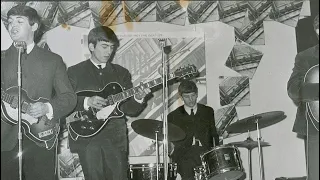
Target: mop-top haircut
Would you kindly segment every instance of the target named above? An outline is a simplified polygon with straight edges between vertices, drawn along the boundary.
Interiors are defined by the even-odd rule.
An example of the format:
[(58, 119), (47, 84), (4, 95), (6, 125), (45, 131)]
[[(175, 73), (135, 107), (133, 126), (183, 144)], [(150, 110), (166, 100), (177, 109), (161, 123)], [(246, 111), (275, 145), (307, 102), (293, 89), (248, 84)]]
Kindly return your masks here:
[(193, 93), (198, 93), (198, 89), (196, 85), (193, 81), (187, 80), (183, 80), (180, 84), (178, 88), (178, 91), (181, 96), (184, 93), (190, 93), (195, 92)]
[(104, 26), (101, 26), (94, 28), (89, 32), (88, 37), (88, 46), (91, 42), (94, 46), (95, 47), (97, 43), (97, 42), (102, 41), (109, 42), (113, 43), (115, 47), (114, 50), (114, 51), (118, 48), (120, 43), (119, 40), (113, 30), (108, 27)]

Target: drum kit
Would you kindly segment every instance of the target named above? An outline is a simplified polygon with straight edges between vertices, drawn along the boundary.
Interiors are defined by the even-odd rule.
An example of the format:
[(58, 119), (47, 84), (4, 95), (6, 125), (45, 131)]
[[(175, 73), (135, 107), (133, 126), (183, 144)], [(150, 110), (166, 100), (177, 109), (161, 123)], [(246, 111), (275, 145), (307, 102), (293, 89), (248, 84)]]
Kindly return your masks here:
[[(195, 180), (238, 180), (244, 176), (245, 174), (238, 148), (245, 148), (248, 150), (249, 172), (249, 179), (252, 180), (251, 152), (254, 148), (258, 148), (260, 168), (260, 179), (264, 180), (264, 171), (261, 163), (261, 147), (271, 146), (268, 142), (261, 142), (260, 129), (270, 126), (279, 122), (286, 118), (286, 115), (281, 111), (273, 111), (270, 112), (259, 114), (245, 118), (229, 125), (226, 130), (229, 134), (236, 133), (243, 133), (248, 132), (249, 136), (245, 141), (233, 142), (223, 145), (217, 146), (206, 152), (200, 155), (202, 165), (194, 168), (194, 176)], [(148, 138), (155, 140), (156, 146), (156, 157), (157, 159), (155, 164), (131, 164), (129, 170), (129, 180), (176, 180), (178, 172), (177, 171), (177, 163), (168, 163), (168, 175), (166, 179), (164, 173), (164, 163), (159, 163), (158, 141), (164, 141), (162, 121), (147, 119), (141, 119), (133, 122), (131, 125), (133, 129), (136, 133)], [(174, 124), (168, 123), (168, 141), (177, 141), (185, 139), (185, 132)], [(250, 136), (250, 131), (253, 131), (257, 129), (257, 141), (254, 141)]]

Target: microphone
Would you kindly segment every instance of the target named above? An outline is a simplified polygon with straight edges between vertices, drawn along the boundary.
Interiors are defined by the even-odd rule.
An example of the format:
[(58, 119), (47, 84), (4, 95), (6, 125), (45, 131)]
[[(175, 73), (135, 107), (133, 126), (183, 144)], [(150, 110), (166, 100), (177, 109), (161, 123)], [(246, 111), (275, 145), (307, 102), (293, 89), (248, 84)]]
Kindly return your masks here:
[(14, 46), (17, 48), (20, 48), (24, 50), (25, 48), (26, 50), (27, 44), (26, 46), (26, 42), (22, 41), (16, 41), (18, 42), (14, 42)]

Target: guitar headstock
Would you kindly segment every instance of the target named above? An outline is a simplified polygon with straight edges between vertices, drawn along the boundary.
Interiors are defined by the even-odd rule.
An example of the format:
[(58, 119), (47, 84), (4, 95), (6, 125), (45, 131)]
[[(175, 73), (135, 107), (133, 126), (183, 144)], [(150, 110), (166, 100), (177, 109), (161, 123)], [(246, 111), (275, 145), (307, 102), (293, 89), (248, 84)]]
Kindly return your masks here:
[(188, 80), (186, 79), (191, 79), (198, 76), (199, 74), (199, 73), (195, 65), (186, 65), (188, 66), (184, 66), (177, 69), (174, 73), (175, 77), (177, 77), (179, 79)]

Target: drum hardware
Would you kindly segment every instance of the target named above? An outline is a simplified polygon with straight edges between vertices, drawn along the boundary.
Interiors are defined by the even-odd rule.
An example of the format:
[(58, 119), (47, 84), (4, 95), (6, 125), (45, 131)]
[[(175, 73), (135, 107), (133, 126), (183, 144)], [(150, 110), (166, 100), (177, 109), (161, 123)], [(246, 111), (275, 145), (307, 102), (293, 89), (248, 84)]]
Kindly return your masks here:
[[(157, 166), (155, 163), (147, 163), (143, 164), (130, 164), (129, 169), (129, 176), (128, 174), (129, 180), (154, 180), (158, 179), (160, 180), (164, 180), (164, 165), (163, 163), (159, 163)], [(175, 180), (177, 176), (177, 164), (175, 163), (168, 163), (168, 177), (167, 175), (168, 180)]]
[[(172, 176), (170, 174), (172, 167), (166, 166), (165, 162), (162, 164), (164, 169), (163, 172), (159, 171), (160, 167), (159, 158), (159, 142), (157, 141), (165, 141), (163, 130), (164, 129), (161, 121), (150, 119), (140, 119), (133, 122), (132, 122), (131, 126), (134, 131), (139, 134), (145, 137), (156, 140), (155, 141), (156, 147), (156, 169), (158, 169), (156, 172), (156, 179), (147, 179), (150, 180), (165, 180), (163, 179), (158, 179), (161, 177), (164, 177), (167, 180), (168, 176)], [(185, 134), (183, 130), (177, 126), (170, 123), (168, 123), (168, 139), (171, 141), (178, 141), (184, 139), (186, 135)], [(176, 172), (177, 166), (176, 166), (172, 169), (174, 169), (174, 174), (176, 178), (177, 173)], [(168, 168), (167, 173), (165, 173), (166, 172), (165, 168)], [(162, 173), (166, 174), (163, 176), (163, 174)], [(137, 179), (133, 179), (131, 180), (135, 180)]]
[(279, 122), (285, 119), (287, 117), (286, 116), (283, 111), (270, 111), (272, 112), (263, 113), (255, 115), (239, 120), (236, 122), (229, 125), (226, 129), (226, 130), (229, 134), (234, 133), (245, 133), (249, 131), (253, 131), (257, 130), (256, 122), (259, 120), (259, 128), (262, 129), (266, 127), (270, 126)]
[[(252, 149), (258, 147), (258, 142), (253, 140), (250, 136), (250, 131), (248, 131), (248, 136), (246, 140), (245, 141), (235, 142), (228, 143), (228, 145), (233, 145), (237, 147), (244, 148), (248, 149), (248, 157), (249, 173), (249, 180), (252, 180)], [(261, 147), (272, 146), (269, 143), (265, 142), (261, 142)]]
[[(140, 135), (151, 139), (156, 140), (156, 135), (158, 135), (158, 140), (160, 141), (164, 141), (162, 121), (150, 119), (138, 119), (140, 120), (136, 120), (131, 123), (131, 126), (136, 133)], [(178, 141), (184, 139), (186, 135), (184, 131), (182, 129), (175, 125), (170, 123), (168, 123), (168, 136), (169, 141)], [(157, 132), (159, 133), (154, 133)]]
[[(211, 150), (200, 155), (200, 158), (202, 162), (202, 167), (198, 167), (194, 169), (195, 173), (195, 178), (199, 178), (196, 180), (235, 180), (240, 178), (244, 175), (244, 171), (241, 160), (240, 155), (240, 153), (237, 147), (229, 145), (220, 145), (222, 146), (217, 146), (212, 149)], [(198, 179), (201, 177), (203, 179)]]
[(260, 179), (260, 180), (264, 180), (264, 169), (262, 166), (261, 144), (261, 138), (260, 129), (270, 126), (277, 123), (286, 118), (286, 115), (281, 111), (275, 111), (271, 112), (263, 113), (251, 116), (244, 119), (231, 124), (231, 125), (226, 128), (227, 133), (243, 133), (247, 131), (252, 131), (257, 130), (258, 149), (259, 159)]

